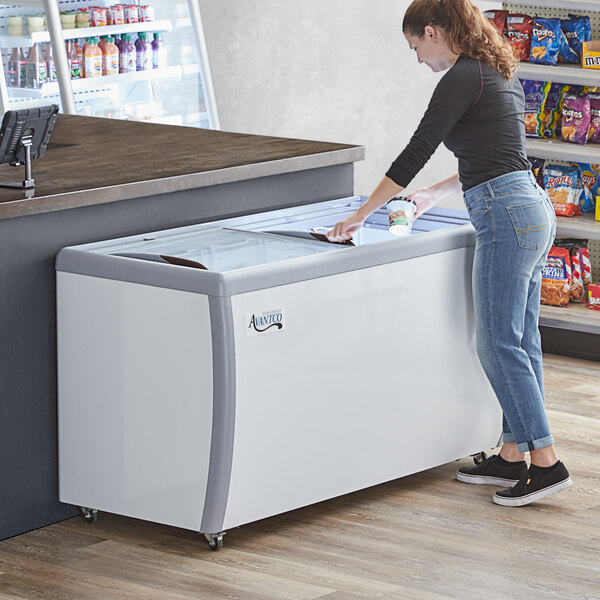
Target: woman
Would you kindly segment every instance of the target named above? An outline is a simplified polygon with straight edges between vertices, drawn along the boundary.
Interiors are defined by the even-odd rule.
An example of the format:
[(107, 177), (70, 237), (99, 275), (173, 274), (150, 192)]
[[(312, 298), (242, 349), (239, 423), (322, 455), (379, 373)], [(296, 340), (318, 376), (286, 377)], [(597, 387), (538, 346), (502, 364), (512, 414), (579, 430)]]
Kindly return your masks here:
[[(405, 150), (399, 155), (373, 193), (357, 211), (336, 225), (327, 235), (331, 242), (347, 240), (360, 228), (367, 216), (405, 189), (442, 141), (458, 158), (459, 174), (409, 195), (416, 202), (418, 216), (444, 197), (462, 191), (477, 236), (473, 269), (473, 292), (478, 356), (503, 410), (503, 444), (499, 453), (477, 466), (457, 469), (457, 480), (475, 484), (493, 484), (508, 488), (494, 493), (493, 502), (508, 506), (522, 506), (571, 486), (569, 473), (556, 455), (543, 404), (543, 378), (541, 343), (538, 325), (542, 269), (554, 238), (556, 221), (548, 196), (536, 183), (526, 156), (523, 89), (514, 75), (516, 61), (507, 42), (469, 0), (414, 0), (404, 16), (403, 34), (420, 62), (428, 65), (434, 72), (447, 71), (436, 87), (424, 117)], [(531, 464), (528, 469), (524, 452), (530, 452)]]

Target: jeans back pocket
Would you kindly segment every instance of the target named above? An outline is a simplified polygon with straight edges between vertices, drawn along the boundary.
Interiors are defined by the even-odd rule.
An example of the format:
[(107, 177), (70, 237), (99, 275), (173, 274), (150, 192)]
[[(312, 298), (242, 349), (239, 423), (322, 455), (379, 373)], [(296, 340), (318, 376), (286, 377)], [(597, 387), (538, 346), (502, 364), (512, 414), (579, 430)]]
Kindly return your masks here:
[(543, 204), (543, 199), (529, 204), (506, 207), (516, 234), (519, 246), (526, 249), (538, 250), (546, 247), (549, 240), (550, 224), (548, 220), (548, 216)]

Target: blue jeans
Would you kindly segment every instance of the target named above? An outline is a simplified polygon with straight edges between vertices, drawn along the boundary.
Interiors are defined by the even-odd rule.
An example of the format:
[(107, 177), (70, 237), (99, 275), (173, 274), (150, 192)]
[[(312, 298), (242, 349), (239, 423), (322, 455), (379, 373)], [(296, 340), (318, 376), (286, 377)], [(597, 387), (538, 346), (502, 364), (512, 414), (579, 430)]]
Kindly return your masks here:
[(473, 292), (477, 347), (479, 359), (503, 410), (503, 442), (516, 442), (520, 453), (554, 444), (545, 413), (541, 340), (538, 325), (542, 272), (556, 232), (556, 220), (553, 208), (544, 190), (538, 186), (532, 173), (528, 171), (519, 171), (497, 177), (466, 191), (464, 195), (465, 203), (476, 232), (476, 243), (473, 270)]

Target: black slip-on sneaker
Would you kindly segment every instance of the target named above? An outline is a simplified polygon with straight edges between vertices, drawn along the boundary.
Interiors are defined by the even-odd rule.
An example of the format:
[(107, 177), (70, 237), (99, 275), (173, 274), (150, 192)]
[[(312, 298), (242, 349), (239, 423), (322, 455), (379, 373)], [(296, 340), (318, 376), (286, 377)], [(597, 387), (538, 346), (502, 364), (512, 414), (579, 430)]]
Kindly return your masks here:
[(527, 463), (524, 461), (515, 462), (507, 466), (498, 464), (495, 455), (489, 457), (484, 461), (478, 465), (473, 467), (462, 467), (457, 470), (456, 475), (457, 480), (465, 483), (478, 484), (486, 484), (510, 487), (516, 484), (527, 470)]
[(558, 461), (552, 470), (545, 474), (540, 476), (532, 477), (528, 471), (524, 474), (515, 486), (508, 489), (498, 491), (494, 493), (493, 498), (494, 503), (505, 506), (523, 506), (561, 491), (571, 486), (572, 482), (568, 472), (566, 468), (562, 462)]

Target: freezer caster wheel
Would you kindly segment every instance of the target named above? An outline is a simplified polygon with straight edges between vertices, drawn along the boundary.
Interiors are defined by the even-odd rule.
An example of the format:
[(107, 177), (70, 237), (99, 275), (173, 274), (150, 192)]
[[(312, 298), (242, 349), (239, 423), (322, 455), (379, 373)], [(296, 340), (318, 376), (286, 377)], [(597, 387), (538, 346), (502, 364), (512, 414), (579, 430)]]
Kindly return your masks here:
[(488, 458), (486, 453), (483, 451), (477, 454), (473, 455), (472, 455), (475, 465), (478, 465), (485, 461)]
[(80, 512), (81, 516), (86, 522), (90, 523), (94, 523), (97, 521), (98, 513), (97, 509), (93, 509), (86, 507), (79, 507)]
[(204, 534), (204, 535), (208, 542), (209, 547), (213, 551), (217, 551), (223, 548), (223, 537), (225, 534), (225, 532), (220, 532), (218, 533), (208, 534)]

